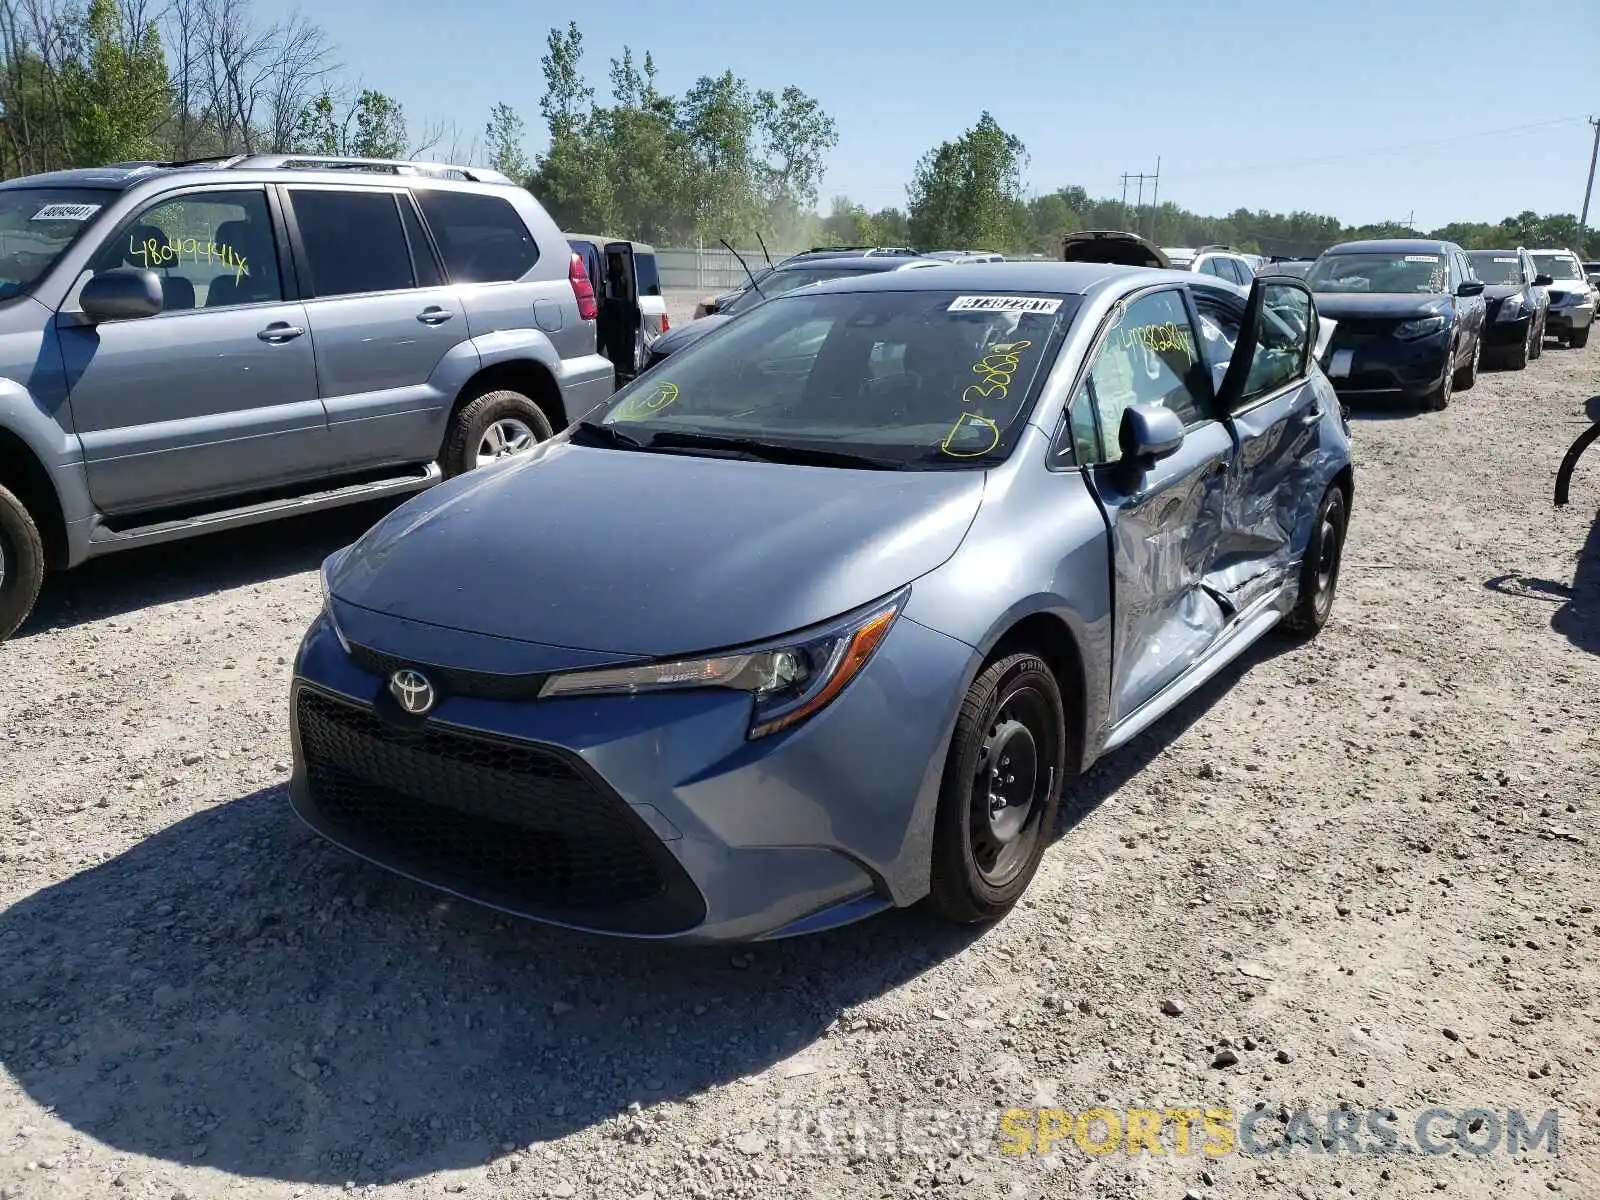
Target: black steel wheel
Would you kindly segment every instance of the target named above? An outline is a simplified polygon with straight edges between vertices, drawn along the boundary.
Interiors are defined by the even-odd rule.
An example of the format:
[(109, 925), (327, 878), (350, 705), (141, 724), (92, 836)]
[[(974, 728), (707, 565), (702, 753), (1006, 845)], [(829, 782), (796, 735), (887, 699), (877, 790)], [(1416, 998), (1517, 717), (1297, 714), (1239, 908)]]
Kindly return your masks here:
[(973, 682), (960, 713), (948, 755), (934, 835), (929, 904), (945, 918), (964, 924), (997, 919), (1012, 907), (1031, 881), (1053, 830), (1066, 759), (1066, 719), (1059, 687), (1048, 665), (1032, 654), (1016, 653), (992, 663)]

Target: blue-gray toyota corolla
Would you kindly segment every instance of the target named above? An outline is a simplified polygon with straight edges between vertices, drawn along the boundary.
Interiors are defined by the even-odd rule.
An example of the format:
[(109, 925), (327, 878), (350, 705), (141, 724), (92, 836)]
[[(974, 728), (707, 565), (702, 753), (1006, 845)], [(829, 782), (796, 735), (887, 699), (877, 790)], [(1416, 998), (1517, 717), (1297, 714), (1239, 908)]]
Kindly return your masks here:
[(810, 932), (925, 899), (948, 919), (977, 923), (1004, 915), (1033, 877), (1070, 778), (1145, 728), (1276, 625), (1313, 635), (1329, 617), (1352, 496), (1348, 427), (1316, 360), (1319, 320), (1303, 282), (1261, 277), (1249, 291), (1197, 274), (1077, 263), (1028, 263), (903, 272), (825, 283), (775, 299), (675, 355), (528, 455), (460, 477), (404, 504), (324, 565), (325, 607), (304, 639), (293, 679), (294, 809), (319, 833), (378, 864), (479, 902), (572, 928), (642, 937), (740, 941)]

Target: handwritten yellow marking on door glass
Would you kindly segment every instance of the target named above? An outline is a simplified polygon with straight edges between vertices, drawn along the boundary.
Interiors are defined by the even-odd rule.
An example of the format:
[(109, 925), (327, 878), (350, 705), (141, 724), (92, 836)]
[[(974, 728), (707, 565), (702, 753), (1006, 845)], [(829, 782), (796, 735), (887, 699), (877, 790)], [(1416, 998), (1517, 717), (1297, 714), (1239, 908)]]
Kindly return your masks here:
[(229, 245), (196, 238), (170, 238), (164, 243), (155, 238), (149, 238), (139, 241), (129, 235), (128, 259), (139, 258), (147, 268), (180, 265), (186, 260), (191, 263), (221, 264), (234, 271), (236, 282), (249, 274), (247, 258)]

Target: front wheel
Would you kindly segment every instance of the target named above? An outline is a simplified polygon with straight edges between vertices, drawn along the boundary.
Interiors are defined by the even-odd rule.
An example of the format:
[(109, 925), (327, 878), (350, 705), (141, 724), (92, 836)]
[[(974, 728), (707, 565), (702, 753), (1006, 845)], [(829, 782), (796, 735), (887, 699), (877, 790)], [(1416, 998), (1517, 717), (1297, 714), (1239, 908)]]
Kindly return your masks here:
[(1580, 330), (1574, 330), (1570, 336), (1568, 343), (1571, 348), (1576, 349), (1583, 349), (1587, 344), (1592, 326), (1587, 326)]
[(526, 452), (553, 435), (549, 419), (530, 397), (511, 390), (494, 390), (477, 397), (463, 407), (453, 418), (441, 455), (440, 464), (446, 477), (453, 477), (503, 458)]
[(1481, 336), (1474, 338), (1470, 360), (1455, 374), (1454, 385), (1455, 390), (1463, 391), (1470, 390), (1475, 384), (1481, 357), (1482, 341)]
[(1301, 569), (1299, 593), (1295, 608), (1284, 618), (1284, 626), (1288, 631), (1307, 637), (1315, 636), (1327, 623), (1333, 606), (1339, 575), (1348, 517), (1345, 495), (1336, 483), (1330, 487), (1320, 503)]
[(1424, 397), (1424, 409), (1434, 411), (1441, 411), (1449, 407), (1456, 373), (1452, 368), (1455, 356), (1453, 347), (1446, 357), (1442, 376), (1438, 384)]
[(1508, 348), (1505, 353), (1505, 364), (1509, 369), (1518, 370), (1525, 369), (1532, 357), (1532, 347), (1536, 330), (1534, 323), (1530, 321), (1529, 329), (1524, 341), (1516, 346)]
[(1540, 317), (1531, 343), (1529, 356), (1531, 360), (1539, 358), (1543, 352), (1543, 343), (1545, 335), (1545, 318)]
[(1018, 652), (990, 665), (973, 682), (961, 709), (946, 762), (933, 839), (929, 905), (944, 918), (964, 925), (996, 920), (1011, 909), (1031, 881), (1053, 831), (1066, 759), (1066, 719), (1059, 687), (1048, 665), (1035, 655)]
[(40, 533), (30, 513), (10, 491), (0, 486), (0, 642), (4, 640), (19, 627), (31, 612), (41, 590), (45, 567), (45, 555)]

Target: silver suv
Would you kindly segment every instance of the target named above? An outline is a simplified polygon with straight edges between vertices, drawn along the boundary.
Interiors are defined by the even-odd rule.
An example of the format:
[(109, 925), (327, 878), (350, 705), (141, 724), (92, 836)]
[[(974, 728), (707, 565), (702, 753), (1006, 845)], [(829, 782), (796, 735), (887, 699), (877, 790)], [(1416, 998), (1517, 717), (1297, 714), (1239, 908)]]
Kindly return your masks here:
[(63, 569), (108, 552), (419, 489), (531, 446), (607, 398), (615, 388), (611, 362), (596, 353), (596, 299), (583, 265), (533, 196), (493, 170), (398, 161), (254, 155), (184, 163), (128, 163), (14, 179), (0, 186), (0, 639), (17, 629), (35, 603), (45, 568)]

